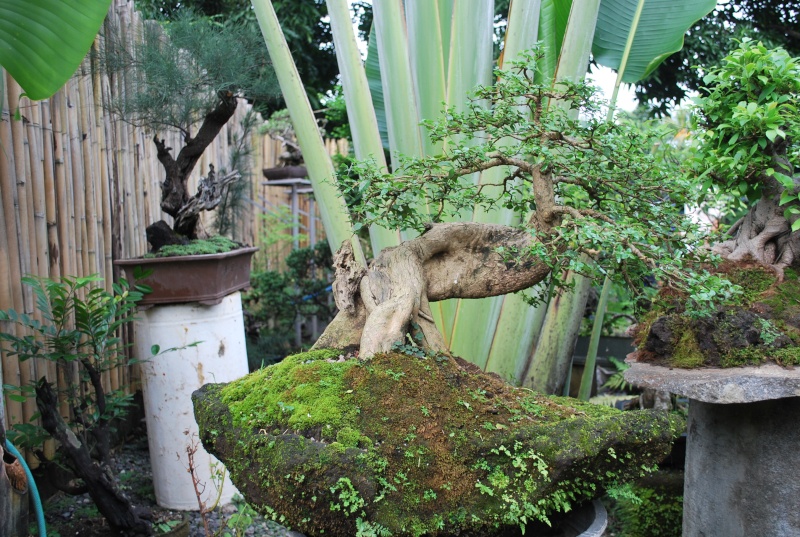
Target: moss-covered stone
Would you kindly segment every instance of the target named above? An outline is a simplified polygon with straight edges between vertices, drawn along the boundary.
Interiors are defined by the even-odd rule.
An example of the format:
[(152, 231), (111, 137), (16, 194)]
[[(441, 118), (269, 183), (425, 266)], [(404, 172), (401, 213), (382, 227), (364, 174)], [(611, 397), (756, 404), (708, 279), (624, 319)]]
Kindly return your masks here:
[(667, 453), (671, 440), (684, 428), (681, 420), (663, 413), (618, 411), (562, 398), (545, 397), (513, 387), (467, 363), (442, 356), (422, 358), (396, 353), (375, 356), (371, 361), (342, 360), (336, 351), (316, 351), (294, 356), (229, 385), (209, 385), (194, 394), (195, 413), (204, 445), (225, 463), (235, 484), (254, 508), (310, 536), (397, 535), (496, 535), (510, 527), (527, 526), (531, 535), (540, 521), (554, 519), (576, 502), (597, 496), (603, 488), (620, 480), (638, 477)]
[(791, 269), (786, 269), (783, 281), (778, 281), (772, 273), (758, 266), (729, 263), (722, 268), (728, 278), (742, 288), (741, 298), (738, 303), (719, 308), (710, 316), (698, 318), (683, 309), (683, 302), (670, 291), (655, 302), (656, 308), (647, 314), (646, 322), (640, 324), (636, 340), (639, 349), (637, 360), (677, 368), (753, 366), (772, 361), (785, 366), (800, 364), (800, 284), (797, 273)]

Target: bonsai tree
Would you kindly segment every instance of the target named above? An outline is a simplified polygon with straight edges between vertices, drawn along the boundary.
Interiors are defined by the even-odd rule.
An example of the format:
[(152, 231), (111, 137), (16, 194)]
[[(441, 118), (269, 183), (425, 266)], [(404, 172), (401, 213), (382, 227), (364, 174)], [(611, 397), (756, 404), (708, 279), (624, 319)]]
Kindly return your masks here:
[[(498, 72), (495, 87), (478, 89), (466, 111), (447, 110), (440, 120), (428, 125), (432, 139), (445, 145), (441, 155), (419, 159), (406, 158), (392, 174), (381, 174), (369, 163), (359, 165), (356, 174), (341, 179), (345, 191), (360, 202), (352, 208), (361, 226), (374, 222), (390, 228), (413, 228), (420, 236), (381, 253), (366, 271), (356, 264), (346, 245), (336, 258), (337, 275), (334, 290), (340, 313), (318, 342), (316, 347), (360, 346), (361, 357), (387, 351), (409, 334), (420, 334), (421, 344), (436, 350), (446, 350), (430, 314), (429, 302), (453, 298), (479, 298), (530, 289), (531, 300), (539, 300), (555, 288), (568, 286), (566, 275), (571, 270), (594, 278), (608, 275), (639, 291), (652, 274), (669, 286), (687, 293), (691, 309), (708, 310), (707, 296), (733, 297), (737, 287), (699, 267), (714, 257), (703, 245), (704, 233), (682, 213), (684, 205), (694, 203), (699, 193), (696, 180), (666, 167), (650, 151), (658, 139), (654, 131), (646, 135), (631, 124), (606, 122), (590, 87), (584, 84), (559, 83), (554, 86), (537, 84), (533, 79), (542, 54), (535, 52), (506, 73)], [(491, 210), (499, 205), (513, 209), (520, 217), (518, 226), (508, 226), (451, 221), (470, 210)], [(475, 173), (500, 166), (507, 172), (498, 183), (475, 182)], [(566, 101), (569, 107), (547, 106), (551, 101)]]
[(201, 181), (194, 196), (188, 192), (187, 180), (204, 151), (234, 114), (240, 98), (256, 101), (265, 101), (275, 98), (279, 92), (273, 73), (262, 51), (261, 38), (254, 26), (240, 22), (222, 23), (187, 12), (165, 25), (149, 22), (144, 25), (144, 34), (134, 50), (126, 50), (111, 32), (107, 37), (102, 59), (110, 72), (134, 77), (130, 86), (133, 90), (111, 105), (112, 110), (129, 123), (155, 130), (170, 129), (180, 131), (184, 145), (180, 148), (169, 147), (157, 134), (152, 137), (166, 175), (161, 183), (161, 209), (174, 218), (173, 230), (180, 238), (164, 232), (165, 224), (148, 228), (148, 238), (155, 250), (162, 244), (205, 236), (198, 217), (202, 211), (214, 209), (220, 202), (228, 184), (238, 177), (235, 169), (220, 177), (211, 165), (207, 176)]
[[(796, 104), (800, 89), (800, 62), (781, 49), (768, 50), (763, 44), (743, 39), (734, 51), (704, 76), (706, 88), (695, 109), (695, 126), (698, 136), (689, 172), (703, 181), (703, 186), (734, 194), (742, 206), (740, 217), (711, 249), (727, 262), (719, 268), (727, 279), (740, 285), (741, 294), (733, 304), (712, 309), (713, 315), (699, 316), (681, 306), (675, 296), (663, 301), (641, 322), (638, 359), (676, 367), (756, 365), (768, 360), (785, 365), (800, 365), (800, 300), (796, 294), (800, 246), (800, 178), (794, 170), (799, 156), (797, 142), (800, 131), (800, 117)], [(715, 299), (711, 293), (704, 298)]]
[(694, 161), (694, 169), (705, 182), (704, 187), (714, 186), (746, 196), (749, 210), (728, 230), (726, 239), (713, 248), (725, 258), (736, 261), (751, 259), (772, 270), (782, 279), (785, 269), (797, 263), (800, 247), (798, 194), (800, 190), (800, 176), (796, 176), (794, 167), (800, 152), (796, 142), (800, 137), (800, 115), (796, 103), (800, 90), (800, 62), (782, 49), (769, 50), (762, 44), (746, 39), (719, 66), (709, 71), (703, 80), (708, 85), (696, 108), (695, 125), (700, 131), (699, 143)]

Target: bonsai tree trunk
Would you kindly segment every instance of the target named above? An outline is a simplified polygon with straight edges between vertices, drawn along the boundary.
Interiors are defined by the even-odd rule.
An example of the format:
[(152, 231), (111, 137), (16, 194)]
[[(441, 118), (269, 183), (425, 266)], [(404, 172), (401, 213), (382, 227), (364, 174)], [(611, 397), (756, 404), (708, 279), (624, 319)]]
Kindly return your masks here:
[(788, 220), (784, 213), (786, 206), (779, 204), (784, 193), (792, 194), (795, 199), (800, 189), (800, 176), (793, 176), (794, 170), (785, 156), (785, 143), (778, 146), (772, 146), (774, 169), (793, 179), (793, 187), (789, 189), (772, 176), (762, 175), (760, 182), (762, 186), (762, 196), (750, 209), (728, 232), (729, 238), (713, 247), (714, 251), (730, 261), (743, 261), (750, 259), (772, 269), (782, 280), (784, 269), (796, 262), (800, 262), (800, 233), (792, 231), (792, 223), (797, 217)]
[[(203, 122), (194, 138), (187, 133), (184, 138), (185, 144), (176, 157), (172, 156), (170, 147), (166, 147), (164, 140), (154, 136), (153, 140), (157, 148), (157, 156), (165, 170), (166, 176), (162, 184), (161, 209), (175, 219), (174, 232), (189, 239), (198, 238), (198, 234), (202, 235), (198, 228), (200, 210), (206, 209), (195, 203), (193, 207), (190, 201), (201, 195), (190, 196), (187, 190), (187, 181), (194, 167), (202, 154), (233, 115), (237, 106), (237, 98), (232, 92), (220, 92), (218, 105), (204, 117)], [(214, 173), (211, 167), (210, 176)]]
[(536, 259), (514, 255), (506, 259), (495, 250), (501, 245), (509, 252), (524, 251), (534, 239), (528, 230), (499, 225), (462, 222), (429, 225), (423, 234), (396, 247), (383, 250), (366, 270), (356, 263), (349, 242), (345, 242), (335, 257), (336, 278), (333, 285), (335, 301), (340, 312), (317, 341), (314, 348), (359, 348), (359, 357), (366, 358), (380, 352), (387, 352), (397, 343), (404, 344), (408, 334), (422, 346), (436, 351), (447, 352), (443, 339), (432, 319), (429, 302), (455, 298), (481, 298), (505, 294), (529, 288), (547, 277), (551, 270), (548, 265)]

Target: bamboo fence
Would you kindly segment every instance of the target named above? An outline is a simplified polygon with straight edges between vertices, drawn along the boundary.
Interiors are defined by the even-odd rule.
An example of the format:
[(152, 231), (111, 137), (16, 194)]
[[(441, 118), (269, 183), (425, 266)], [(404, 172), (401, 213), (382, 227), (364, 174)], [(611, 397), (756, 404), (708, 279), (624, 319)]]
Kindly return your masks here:
[[(160, 211), (160, 181), (164, 175), (152, 139), (153, 133), (126, 123), (107, 112), (109, 102), (127, 87), (128, 79), (98, 73), (88, 56), (74, 77), (50, 99), (33, 102), (22, 96), (20, 86), (0, 68), (0, 82), (5, 84), (0, 131), (0, 295), (0, 308), (36, 315), (32, 293), (21, 284), (22, 275), (46, 277), (101, 275), (108, 290), (118, 275), (112, 261), (143, 255), (147, 249), (144, 227), (162, 218), (171, 224), (170, 218)], [(256, 247), (267, 233), (262, 215), (288, 203), (286, 189), (263, 186), (262, 168), (276, 166), (283, 148), (276, 141), (253, 130), (246, 142), (251, 146), (248, 201), (231, 238)], [(234, 139), (241, 138), (243, 120), (252, 107), (243, 100), (237, 108), (236, 113), (200, 159), (189, 184), (192, 193), (199, 178), (206, 175), (211, 164), (224, 169), (232, 155)], [(19, 386), (43, 377), (63, 387), (70, 372), (58, 371), (52, 362), (31, 360), (22, 363), (2, 350), (2, 383)], [(123, 39), (134, 39), (144, 23), (129, 0), (114, 0), (105, 23), (122, 29)], [(5, 427), (15, 423), (33, 423), (36, 406), (32, 398), (21, 404), (5, 396)], [(308, 238), (313, 224), (317, 240), (325, 237), (310, 194), (301, 195), (299, 227)], [(103, 378), (107, 389), (137, 390), (138, 369), (117, 368)], [(280, 260), (292, 248), (291, 231), (286, 230), (287, 237), (259, 254), (260, 264), (266, 267), (265, 259)], [(170, 147), (182, 147), (177, 132), (158, 133)], [(19, 334), (20, 328), (0, 321), (0, 331)], [(329, 142), (330, 152), (347, 151), (346, 144)], [(203, 219), (208, 228), (210, 216)], [(308, 245), (307, 237), (299, 246)]]

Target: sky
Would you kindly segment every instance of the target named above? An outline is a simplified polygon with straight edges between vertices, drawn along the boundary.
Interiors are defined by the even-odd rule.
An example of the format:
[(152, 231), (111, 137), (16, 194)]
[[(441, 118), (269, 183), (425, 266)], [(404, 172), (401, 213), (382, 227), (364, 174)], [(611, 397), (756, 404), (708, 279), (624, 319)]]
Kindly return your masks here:
[[(616, 79), (616, 73), (609, 68), (600, 66), (593, 66), (592, 71), (587, 75), (587, 79), (602, 90), (603, 98), (608, 101), (611, 97)], [(617, 109), (624, 110), (629, 112), (634, 110), (637, 105), (633, 87), (629, 84), (623, 84), (620, 88), (617, 99)]]

